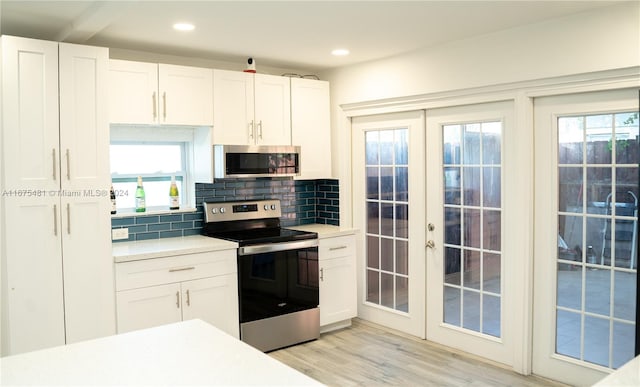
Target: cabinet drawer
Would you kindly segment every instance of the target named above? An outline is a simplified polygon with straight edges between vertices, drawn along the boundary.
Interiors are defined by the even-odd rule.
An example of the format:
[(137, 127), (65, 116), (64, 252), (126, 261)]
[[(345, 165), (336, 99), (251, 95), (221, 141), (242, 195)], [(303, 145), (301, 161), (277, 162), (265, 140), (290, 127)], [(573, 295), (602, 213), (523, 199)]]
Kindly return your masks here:
[(120, 263), (115, 264), (116, 289), (117, 291), (178, 282), (227, 274), (237, 273), (236, 249), (211, 252), (167, 257)]
[(319, 258), (322, 260), (330, 259), (348, 256), (355, 256), (355, 235), (347, 235), (333, 238), (320, 239), (319, 244)]

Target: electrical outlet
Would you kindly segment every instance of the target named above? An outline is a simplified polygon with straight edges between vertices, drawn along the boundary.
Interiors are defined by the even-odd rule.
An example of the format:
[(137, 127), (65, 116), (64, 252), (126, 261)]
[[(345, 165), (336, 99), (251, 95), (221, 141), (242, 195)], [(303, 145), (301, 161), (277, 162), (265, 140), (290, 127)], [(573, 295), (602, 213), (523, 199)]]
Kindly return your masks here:
[(129, 237), (128, 228), (115, 228), (117, 229), (112, 229), (112, 240), (117, 240), (128, 239)]

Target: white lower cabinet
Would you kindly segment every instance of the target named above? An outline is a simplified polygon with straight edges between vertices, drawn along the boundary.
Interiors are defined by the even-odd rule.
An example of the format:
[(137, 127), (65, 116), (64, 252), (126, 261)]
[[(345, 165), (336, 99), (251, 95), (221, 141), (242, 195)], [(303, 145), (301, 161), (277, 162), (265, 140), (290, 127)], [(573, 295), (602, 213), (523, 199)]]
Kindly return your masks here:
[(355, 249), (356, 245), (355, 234), (336, 237), (320, 239), (319, 244), (319, 255), (320, 277), (319, 289), (320, 293), (320, 326), (325, 328), (321, 331), (327, 331), (330, 326), (344, 321), (348, 322), (357, 315), (356, 261), (356, 254)]
[(180, 298), (181, 284), (177, 283), (130, 290), (117, 292), (116, 300), (117, 304), (117, 319), (118, 333), (122, 333), (135, 330), (182, 321), (182, 314), (180, 306)]
[(197, 318), (201, 319), (239, 339), (239, 326), (236, 257), (236, 249), (168, 257), (120, 263), (116, 263), (116, 278), (117, 328), (119, 333)]

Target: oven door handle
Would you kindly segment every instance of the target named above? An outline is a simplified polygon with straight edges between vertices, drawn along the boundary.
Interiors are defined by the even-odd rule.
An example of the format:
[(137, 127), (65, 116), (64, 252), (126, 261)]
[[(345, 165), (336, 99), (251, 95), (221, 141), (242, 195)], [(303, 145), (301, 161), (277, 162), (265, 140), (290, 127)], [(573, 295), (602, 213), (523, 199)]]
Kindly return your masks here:
[(310, 239), (301, 241), (287, 242), (266, 244), (238, 247), (238, 255), (242, 256), (273, 252), (289, 250), (293, 250), (309, 248), (318, 246), (318, 239)]

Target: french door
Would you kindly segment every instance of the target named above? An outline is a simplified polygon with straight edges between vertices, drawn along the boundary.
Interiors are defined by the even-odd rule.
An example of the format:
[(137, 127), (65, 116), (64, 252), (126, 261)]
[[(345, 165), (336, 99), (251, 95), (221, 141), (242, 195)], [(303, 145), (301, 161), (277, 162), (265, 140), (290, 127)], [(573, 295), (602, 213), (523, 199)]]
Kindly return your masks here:
[(575, 385), (590, 385), (634, 357), (636, 310), (637, 251), (639, 182), (638, 89), (588, 93), (540, 98), (535, 100), (535, 235), (533, 373)]
[(354, 225), (365, 235), (361, 247), (365, 260), (358, 262), (358, 315), (363, 318), (419, 337), (424, 338), (425, 297), (424, 206), (425, 185), (424, 160), (424, 111), (410, 112), (354, 118), (352, 122), (353, 154), (353, 201)]
[(517, 169), (517, 154), (504, 144), (517, 138), (513, 125), (513, 102), (497, 102), (456, 107), (428, 110), (426, 122), (427, 136), (426, 179), (428, 183), (426, 202), (427, 236), (426, 268), (427, 272), (426, 327), (427, 339), (509, 365), (514, 366), (514, 335), (517, 330), (513, 301), (520, 291), (512, 273), (526, 255), (518, 253), (517, 233), (527, 234), (526, 226), (518, 231), (519, 214), (526, 210), (526, 204), (514, 200), (518, 195), (519, 186), (507, 187)]
[(511, 306), (515, 295), (503, 289), (514, 284), (507, 273), (519, 264), (517, 250), (507, 237), (519, 231), (505, 231), (505, 222), (518, 215), (520, 202), (504, 200), (505, 194), (517, 194), (517, 188), (511, 191), (504, 188), (504, 181), (518, 169), (505, 168), (505, 161), (514, 157), (504, 146), (505, 134), (512, 124), (512, 102), (501, 102), (459, 107), (353, 118), (352, 122), (354, 226), (363, 231), (362, 251), (364, 259), (359, 264), (359, 317), (513, 366), (514, 311)]

